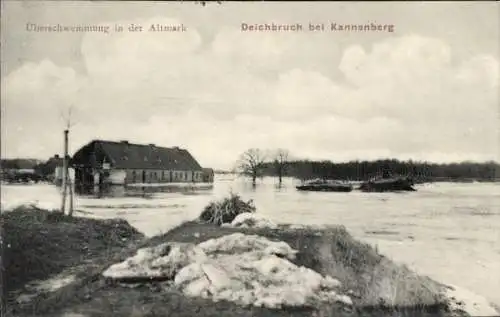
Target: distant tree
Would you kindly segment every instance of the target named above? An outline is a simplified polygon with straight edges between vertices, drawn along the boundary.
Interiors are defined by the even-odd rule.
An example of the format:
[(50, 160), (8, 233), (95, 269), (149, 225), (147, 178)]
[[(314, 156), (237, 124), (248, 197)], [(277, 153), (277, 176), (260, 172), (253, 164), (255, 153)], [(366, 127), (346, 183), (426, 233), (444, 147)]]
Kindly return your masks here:
[(199, 4), (203, 6), (204, 7), (206, 6), (207, 2), (216, 2), (217, 4), (221, 4), (221, 1), (194, 1), (195, 4)]
[(1, 161), (1, 165), (2, 169), (18, 169), (20, 168), (18, 160), (14, 159), (6, 159)]
[(282, 183), (282, 178), (285, 174), (287, 172), (288, 164), (289, 153), (288, 150), (284, 149), (277, 149), (274, 155), (274, 165), (279, 181), (280, 186)]
[(259, 149), (253, 148), (249, 149), (240, 155), (240, 157), (237, 163), (237, 168), (240, 174), (251, 177), (253, 186), (256, 184), (256, 179), (261, 173), (262, 168), (264, 167), (266, 156), (264, 152)]

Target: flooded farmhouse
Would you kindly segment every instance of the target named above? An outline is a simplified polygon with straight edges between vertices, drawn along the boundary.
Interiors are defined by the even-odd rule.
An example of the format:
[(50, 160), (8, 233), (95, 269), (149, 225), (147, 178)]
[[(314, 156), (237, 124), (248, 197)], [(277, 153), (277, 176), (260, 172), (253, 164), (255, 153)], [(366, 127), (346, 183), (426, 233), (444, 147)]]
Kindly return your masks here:
[(177, 147), (163, 147), (152, 144), (134, 144), (127, 141), (119, 141), (93, 140), (75, 152), (69, 164), (75, 171), (75, 186), (83, 188), (105, 185), (126, 185), (139, 184), (143, 185), (154, 184), (183, 183), (200, 183), (207, 179), (201, 166), (188, 150)]

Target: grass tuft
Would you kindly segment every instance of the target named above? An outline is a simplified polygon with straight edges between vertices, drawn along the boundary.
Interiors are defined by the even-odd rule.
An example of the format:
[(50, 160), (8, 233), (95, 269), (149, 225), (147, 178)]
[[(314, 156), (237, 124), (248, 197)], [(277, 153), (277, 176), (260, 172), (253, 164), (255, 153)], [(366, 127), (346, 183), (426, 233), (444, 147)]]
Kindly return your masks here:
[(199, 219), (204, 222), (219, 225), (226, 223), (231, 223), (235, 219), (237, 215), (244, 213), (254, 213), (256, 209), (252, 200), (245, 202), (238, 194), (231, 193), (230, 196), (223, 199), (219, 201), (213, 202), (206, 206), (200, 215)]

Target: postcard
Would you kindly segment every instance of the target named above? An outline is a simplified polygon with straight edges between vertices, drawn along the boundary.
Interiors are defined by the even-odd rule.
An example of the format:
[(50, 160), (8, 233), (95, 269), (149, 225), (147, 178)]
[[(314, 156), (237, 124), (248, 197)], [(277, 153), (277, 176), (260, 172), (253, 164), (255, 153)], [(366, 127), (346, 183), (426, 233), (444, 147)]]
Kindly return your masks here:
[(3, 304), (5, 316), (355, 316), (367, 315), (500, 316), (498, 233), (500, 229), (499, 14), (499, 2), (348, 2), (104, 1), (5, 1), (1, 5), (1, 177)]

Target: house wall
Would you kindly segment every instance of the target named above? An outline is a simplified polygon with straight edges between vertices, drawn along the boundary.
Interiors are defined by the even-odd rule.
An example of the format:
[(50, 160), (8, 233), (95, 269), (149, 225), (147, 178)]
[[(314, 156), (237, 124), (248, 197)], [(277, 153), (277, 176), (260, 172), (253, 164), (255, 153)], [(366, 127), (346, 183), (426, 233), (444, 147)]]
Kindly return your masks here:
[(197, 182), (203, 182), (203, 172), (201, 171), (195, 171), (194, 174), (194, 181)]
[(99, 171), (94, 171), (93, 175), (94, 185), (99, 185), (101, 180), (101, 173), (100, 175)]
[[(63, 174), (63, 167), (61, 166), (56, 166), (54, 172), (54, 181), (57, 182), (62, 182)], [(68, 167), (68, 175), (71, 180), (74, 180), (75, 178), (75, 170), (72, 168)]]
[(214, 179), (214, 174), (212, 170), (205, 170), (202, 174), (202, 181), (205, 182), (213, 183)]
[[(140, 183), (172, 183), (195, 182), (203, 182), (203, 173), (200, 171), (172, 170), (134, 169), (130, 169), (124, 172), (123, 178), (125, 184)], [(143, 172), (145, 177), (143, 178)]]
[(200, 172), (195, 171), (179, 170), (176, 170), (172, 171), (172, 182), (197, 182), (201, 181), (201, 178), (196, 174)]
[(109, 171), (109, 175), (107, 178), (109, 183), (112, 184), (125, 184), (127, 175), (127, 172), (124, 170), (111, 170)]
[(63, 167), (61, 166), (57, 166), (55, 167), (54, 176), (55, 180), (62, 180), (63, 174)]

